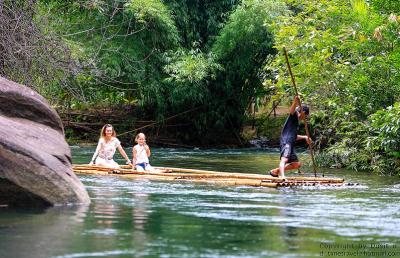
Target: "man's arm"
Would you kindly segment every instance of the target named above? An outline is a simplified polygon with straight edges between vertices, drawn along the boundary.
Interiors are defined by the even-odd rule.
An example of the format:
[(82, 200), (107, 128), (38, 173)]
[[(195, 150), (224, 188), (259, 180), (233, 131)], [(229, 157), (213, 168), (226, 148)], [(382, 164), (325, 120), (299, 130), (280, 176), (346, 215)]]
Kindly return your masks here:
[(297, 106), (300, 106), (300, 99), (298, 95), (297, 94), (294, 98), (289, 110), (289, 112), (292, 116), (294, 114)]
[(310, 138), (305, 135), (297, 135), (296, 141), (297, 140), (306, 140), (308, 144), (312, 144), (310, 143), (312, 142)]

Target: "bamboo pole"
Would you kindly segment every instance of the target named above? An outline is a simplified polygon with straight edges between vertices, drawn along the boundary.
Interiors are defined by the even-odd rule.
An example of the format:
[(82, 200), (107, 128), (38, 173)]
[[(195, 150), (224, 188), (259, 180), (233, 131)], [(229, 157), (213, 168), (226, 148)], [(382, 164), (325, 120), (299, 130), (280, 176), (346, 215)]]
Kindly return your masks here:
[(107, 172), (99, 171), (89, 170), (85, 170), (81, 169), (83, 170), (74, 170), (75, 173), (87, 174), (98, 175), (109, 175), (109, 173)]

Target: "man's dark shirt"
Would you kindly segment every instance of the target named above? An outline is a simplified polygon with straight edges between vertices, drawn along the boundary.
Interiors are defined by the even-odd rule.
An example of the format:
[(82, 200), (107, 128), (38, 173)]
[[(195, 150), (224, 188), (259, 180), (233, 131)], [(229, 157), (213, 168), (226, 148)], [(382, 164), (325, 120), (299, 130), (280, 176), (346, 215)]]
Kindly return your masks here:
[(280, 142), (281, 145), (290, 144), (292, 145), (296, 140), (299, 126), (299, 122), (297, 114), (297, 112), (294, 112), (294, 114), (289, 114), (288, 118), (287, 118), (281, 133)]

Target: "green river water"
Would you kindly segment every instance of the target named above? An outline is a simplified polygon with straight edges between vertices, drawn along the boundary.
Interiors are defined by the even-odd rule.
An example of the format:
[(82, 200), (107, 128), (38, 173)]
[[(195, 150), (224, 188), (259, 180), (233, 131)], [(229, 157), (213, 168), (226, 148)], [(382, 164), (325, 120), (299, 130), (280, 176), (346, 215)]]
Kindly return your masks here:
[[(332, 187), (306, 187), (273, 189), (269, 188), (221, 186), (209, 184), (152, 181), (141, 179), (124, 179), (119, 177), (78, 175), (88, 191), (93, 203), (87, 206), (54, 207), (46, 210), (13, 210), (0, 207), (0, 257), (179, 257), (372, 257), (400, 257), (400, 179), (395, 177), (386, 177), (364, 173), (330, 169), (325, 171), (326, 176), (343, 177), (349, 182), (358, 183), (358, 186)], [(278, 164), (279, 155), (277, 150), (243, 149), (235, 150), (197, 150), (152, 148), (151, 165), (253, 173), (264, 173)], [(95, 147), (81, 148), (72, 146), (73, 163), (88, 163)], [(117, 162), (124, 164), (118, 153)]]

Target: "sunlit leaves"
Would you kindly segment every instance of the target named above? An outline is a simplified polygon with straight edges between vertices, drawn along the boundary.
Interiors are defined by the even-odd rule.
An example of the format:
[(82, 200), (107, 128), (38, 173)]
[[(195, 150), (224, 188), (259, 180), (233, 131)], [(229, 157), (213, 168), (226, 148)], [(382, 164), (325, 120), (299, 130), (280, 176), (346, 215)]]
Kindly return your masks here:
[[(370, 8), (366, 1), (362, 0), (307, 1), (289, 0), (288, 2), (293, 13), (290, 17), (283, 17), (275, 23), (276, 41), (276, 48), (280, 51), (284, 45), (289, 51), (289, 55), (299, 88), (304, 100), (319, 109), (312, 121), (319, 138), (317, 141), (320, 146), (330, 146), (323, 155), (327, 160), (331, 160), (331, 164), (338, 164), (356, 169), (368, 169), (380, 172), (389, 172), (388, 166), (384, 165), (385, 160), (393, 164), (392, 156), (388, 153), (394, 153), (398, 150), (381, 148), (382, 143), (377, 143), (377, 139), (386, 139), (388, 145), (393, 143), (392, 136), (380, 133), (380, 137), (376, 138), (376, 132), (369, 129), (368, 116), (399, 101), (400, 87), (398, 48), (399, 27), (397, 15), (381, 15)], [(280, 55), (273, 64), (267, 66), (266, 69), (270, 70), (278, 68), (279, 76), (275, 86), (282, 92), (287, 92), (291, 85), (283, 55)], [(376, 139), (368, 142), (368, 148), (364, 139)]]
[(392, 0), (371, 0), (370, 2), (375, 9), (380, 12), (384, 12), (388, 14), (393, 13), (395, 13), (400, 14), (400, 1)]
[(204, 54), (198, 49), (189, 51), (185, 51), (183, 48), (173, 53), (169, 53), (167, 59), (168, 63), (164, 68), (165, 72), (170, 76), (165, 80), (169, 83), (170, 91), (169, 99), (173, 105), (180, 105), (186, 103), (191, 103), (188, 105), (199, 104), (203, 104), (209, 94), (209, 87), (213, 87), (209, 83), (216, 79), (216, 71), (222, 69), (220, 65), (216, 63), (212, 54)]
[(198, 49), (187, 52), (182, 49), (172, 54), (168, 57), (168, 64), (164, 68), (170, 77), (166, 79), (171, 82), (173, 81), (180, 82), (198, 83), (205, 80), (215, 79), (216, 70), (220, 70), (221, 66), (215, 62), (215, 58), (212, 53), (208, 54), (204, 54)]
[(178, 32), (175, 25), (170, 12), (167, 7), (159, 0), (130, 0), (124, 5), (125, 9), (124, 8), (125, 12), (132, 14), (135, 18), (135, 22), (141, 25), (153, 35), (152, 39), (158, 46), (162, 45), (166, 48), (176, 45), (178, 40)]

